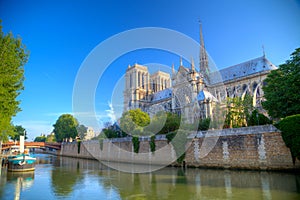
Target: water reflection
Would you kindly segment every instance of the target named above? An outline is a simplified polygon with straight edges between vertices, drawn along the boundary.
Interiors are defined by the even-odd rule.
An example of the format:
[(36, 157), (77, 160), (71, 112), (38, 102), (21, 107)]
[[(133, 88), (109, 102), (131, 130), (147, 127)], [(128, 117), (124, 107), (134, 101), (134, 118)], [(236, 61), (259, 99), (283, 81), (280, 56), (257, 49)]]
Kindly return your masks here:
[[(36, 199), (36, 195), (33, 191), (43, 190), (44, 199), (55, 199), (59, 198), (70, 199), (182, 199), (186, 200), (201, 199), (300, 199), (300, 179), (299, 175), (287, 173), (279, 173), (248, 171), (213, 170), (203, 169), (166, 168), (152, 173), (138, 174), (125, 173), (109, 169), (109, 168), (96, 161), (52, 156), (49, 155), (40, 157), (40, 161), (36, 168), (35, 176), (31, 176), (33, 183), (28, 184), (29, 188), (21, 190), (21, 197), (25, 197), (28, 199)], [(17, 179), (8, 174), (4, 177), (2, 173), (0, 184), (0, 199), (12, 199), (11, 193), (17, 191), (12, 188), (18, 185)], [(24, 183), (27, 179), (23, 176), (20, 182), (23, 188), (27, 187)]]
[(14, 184), (14, 192), (13, 191), (14, 200), (19, 200), (21, 195), (21, 192), (30, 189), (34, 182), (34, 172), (7, 172), (7, 182), (11, 183), (13, 187)]

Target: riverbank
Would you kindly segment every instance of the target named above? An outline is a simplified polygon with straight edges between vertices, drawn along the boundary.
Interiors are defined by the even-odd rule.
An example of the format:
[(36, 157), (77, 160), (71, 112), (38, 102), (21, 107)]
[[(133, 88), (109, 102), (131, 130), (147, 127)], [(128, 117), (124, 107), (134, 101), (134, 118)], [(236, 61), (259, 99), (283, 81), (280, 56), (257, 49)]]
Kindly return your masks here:
[[(300, 170), (300, 164), (299, 159), (294, 163), (289, 150), (282, 139), (279, 131), (273, 125), (267, 125), (263, 126), (259, 126), (239, 128), (233, 129), (215, 130), (203, 132), (198, 132), (197, 134), (190, 136), (186, 148), (186, 153), (184, 161), (184, 165), (188, 167), (236, 169), (263, 170)], [(145, 164), (143, 165), (181, 166), (176, 161), (176, 153), (173, 146), (167, 140), (164, 136), (157, 136), (155, 141), (156, 151), (151, 153), (150, 148), (149, 138), (140, 138), (140, 147), (138, 153), (133, 153), (133, 145), (130, 137), (126, 138), (119, 138), (108, 140), (104, 140), (102, 144), (97, 141), (84, 141), (80, 143), (75, 142), (62, 144), (61, 152), (56, 152), (62, 156), (66, 156), (80, 158), (95, 159), (107, 162)]]

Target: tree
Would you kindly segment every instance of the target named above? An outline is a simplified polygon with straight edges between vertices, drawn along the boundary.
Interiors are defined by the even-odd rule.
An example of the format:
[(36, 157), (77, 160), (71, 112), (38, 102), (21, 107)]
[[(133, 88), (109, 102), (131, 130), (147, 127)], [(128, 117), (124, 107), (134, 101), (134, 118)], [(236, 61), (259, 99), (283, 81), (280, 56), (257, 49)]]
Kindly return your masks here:
[(248, 126), (254, 126), (259, 125), (272, 124), (272, 120), (271, 120), (267, 117), (264, 115), (260, 113), (255, 109), (251, 114), (250, 118), (248, 122)]
[(120, 126), (122, 130), (128, 134), (135, 134), (137, 135), (143, 132), (143, 128), (148, 125), (149, 125), (150, 121), (150, 118), (148, 114), (144, 112), (140, 109), (132, 109), (134, 110), (130, 110), (122, 114), (122, 116), (120, 120)]
[(210, 123), (211, 123), (211, 119), (209, 118), (203, 118), (205, 119), (200, 119), (198, 125), (198, 130), (204, 131), (209, 129)]
[(53, 133), (52, 133), (46, 136), (46, 142), (56, 142), (55, 134)]
[(272, 70), (265, 80), (265, 85), (263, 86), (264, 96), (266, 101), (262, 103), (263, 107), (267, 110), (269, 115), (275, 119), (282, 118), (290, 115), (299, 114), (300, 112), (300, 52), (300, 48), (297, 48), (291, 55), (290, 59), (286, 61), (286, 63), (279, 66), (278, 70)]
[(234, 128), (243, 127), (247, 126), (253, 109), (252, 101), (252, 97), (249, 95), (247, 95), (243, 98), (241, 97), (227, 98), (227, 113), (224, 124), (224, 128)]
[(164, 112), (162, 111), (157, 113), (152, 117), (151, 122), (144, 130), (145, 131), (149, 133), (148, 135), (162, 134), (166, 134), (170, 132), (175, 131), (179, 128), (180, 124), (180, 117), (176, 114), (169, 112)]
[(25, 139), (26, 141), (27, 137), (25, 133), (26, 131), (22, 126), (18, 125), (17, 125), (15, 126), (14, 127), (14, 135), (10, 136), (11, 139), (15, 141), (19, 141), (20, 139), (21, 134), (23, 137), (25, 134)]
[(88, 128), (85, 126), (81, 124), (81, 126), (80, 124), (77, 128), (78, 136), (81, 137), (79, 138), (83, 140), (85, 138), (87, 131)]
[(34, 142), (45, 142), (47, 138), (45, 138), (47, 137), (43, 135), (41, 136), (37, 136), (34, 140)]
[(288, 147), (289, 147), (294, 160), (295, 161), (296, 156), (299, 160), (300, 158), (300, 114), (298, 114), (296, 115), (289, 116), (283, 119), (277, 124), (276, 123), (276, 127), (280, 129), (284, 141), (287, 146)]
[(66, 138), (71, 138), (76, 139), (74, 138), (78, 135), (76, 127), (78, 126), (78, 122), (76, 118), (69, 114), (65, 114), (61, 115), (53, 126), (54, 126), (54, 128), (53, 132), (55, 133), (55, 137), (57, 142), (61, 142)]
[(4, 34), (2, 30), (1, 21), (0, 22), (0, 141), (7, 140), (9, 135), (13, 135), (14, 131), (14, 128), (11, 122), (13, 116), (14, 116), (21, 110), (19, 106), (20, 102), (17, 98), (20, 93), (20, 91), (24, 89), (23, 85), (24, 77), (24, 66), (27, 62), (29, 53), (24, 45), (21, 41), (21, 38), (14, 38), (12, 33)]

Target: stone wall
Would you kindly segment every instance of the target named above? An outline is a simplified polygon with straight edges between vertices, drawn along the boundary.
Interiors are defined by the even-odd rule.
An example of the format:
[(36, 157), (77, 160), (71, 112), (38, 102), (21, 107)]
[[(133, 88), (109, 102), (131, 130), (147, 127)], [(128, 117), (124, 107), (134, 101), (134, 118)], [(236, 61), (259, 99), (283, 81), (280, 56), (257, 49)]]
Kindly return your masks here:
[[(216, 130), (201, 132), (190, 136), (186, 148), (185, 165), (192, 167), (227, 168), (248, 169), (265, 169), (269, 170), (300, 169), (300, 163), (297, 159), (295, 165), (293, 164), (290, 152), (282, 139), (280, 132), (273, 125), (267, 125), (263, 126), (258, 126), (232, 129)], [(130, 137), (110, 140), (104, 140), (102, 147), (98, 141), (85, 141), (81, 143), (80, 150), (79, 154), (77, 143), (66, 143), (62, 145), (61, 155), (83, 158), (97, 159), (102, 161), (123, 163), (133, 163), (159, 165), (165, 165), (176, 164), (176, 154), (172, 145), (168, 142), (164, 136), (157, 136), (156, 141), (156, 150), (154, 153), (150, 152), (149, 138), (140, 138), (140, 146), (139, 153), (133, 153), (133, 146)]]
[[(299, 168), (300, 164), (298, 160), (296, 161), (296, 165), (293, 165), (291, 154), (289, 150), (282, 139), (281, 134), (274, 126), (268, 125), (266, 126), (261, 126), (232, 129), (225, 129), (216, 134), (216, 131), (211, 131), (201, 135), (197, 134), (196, 138), (192, 139), (191, 143), (186, 154), (186, 163), (188, 166), (203, 167), (217, 167), (228, 168), (251, 169), (288, 169)], [(205, 139), (217, 140), (216, 144), (212, 150), (205, 156), (201, 156), (201, 151), (200, 149)]]

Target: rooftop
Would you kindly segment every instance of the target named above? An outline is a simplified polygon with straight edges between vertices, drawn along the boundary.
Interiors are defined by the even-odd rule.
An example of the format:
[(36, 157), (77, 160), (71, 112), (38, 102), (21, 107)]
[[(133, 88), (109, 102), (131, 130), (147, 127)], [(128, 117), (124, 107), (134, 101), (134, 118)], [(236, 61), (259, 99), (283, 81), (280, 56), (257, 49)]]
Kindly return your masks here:
[(153, 94), (153, 98), (152, 101), (159, 101), (164, 99), (171, 98), (172, 96), (172, 89), (170, 88), (168, 88), (157, 92)]
[(216, 83), (224, 82), (236, 79), (255, 74), (276, 69), (278, 68), (263, 56), (258, 58), (247, 61), (236, 65), (213, 72), (210, 74), (210, 78), (211, 84), (218, 84)]

